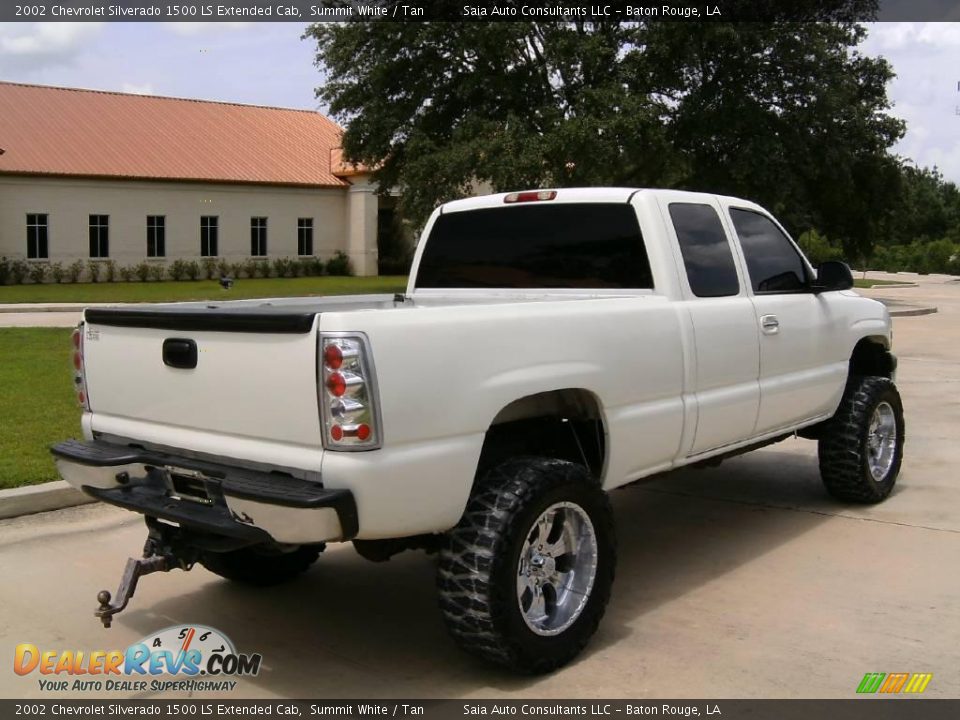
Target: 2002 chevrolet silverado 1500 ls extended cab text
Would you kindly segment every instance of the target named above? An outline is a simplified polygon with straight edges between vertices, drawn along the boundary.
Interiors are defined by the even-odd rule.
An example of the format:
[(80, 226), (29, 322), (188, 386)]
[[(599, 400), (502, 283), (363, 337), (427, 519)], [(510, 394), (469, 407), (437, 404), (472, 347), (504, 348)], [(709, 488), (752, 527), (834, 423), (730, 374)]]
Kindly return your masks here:
[(899, 472), (904, 434), (901, 402), (895, 386), (889, 314), (881, 304), (855, 294), (848, 266), (827, 262), (814, 271), (780, 225), (762, 207), (736, 198), (675, 191), (594, 188), (532, 191), (459, 200), (436, 209), (423, 231), (405, 295), (286, 299), (88, 309), (74, 337), (75, 378), (85, 439), (53, 447), (60, 472), (69, 483), (104, 501), (144, 514), (149, 529), (144, 558), (130, 560), (116, 599), (101, 591), (97, 613), (105, 625), (126, 604), (141, 574), (199, 563), (224, 577), (255, 584), (279, 583), (307, 569), (327, 542), (352, 541), (361, 555), (378, 561), (409, 547), (437, 551), (440, 609), (453, 636), (465, 649), (521, 672), (545, 672), (571, 660), (586, 644), (602, 617), (614, 578), (615, 544), (608, 490), (680, 466), (719, 459), (797, 434), (817, 440), (825, 489), (843, 501), (874, 503), (888, 496)]

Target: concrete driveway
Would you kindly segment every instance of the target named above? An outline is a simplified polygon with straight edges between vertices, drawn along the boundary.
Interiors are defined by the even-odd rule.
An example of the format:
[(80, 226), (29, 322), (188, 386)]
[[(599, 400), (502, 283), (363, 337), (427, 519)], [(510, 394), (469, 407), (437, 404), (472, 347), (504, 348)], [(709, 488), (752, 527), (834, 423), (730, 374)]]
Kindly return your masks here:
[[(138, 554), (145, 534), (140, 519), (113, 508), (93, 505), (0, 522), (0, 562), (5, 580), (0, 586), (0, 647), (10, 662), (15, 644), (28, 641), (48, 649), (119, 650), (147, 634), (176, 623), (203, 623), (224, 631), (243, 652), (262, 652), (266, 666), (257, 678), (242, 681), (232, 697), (325, 697), (726, 698), (851, 698), (865, 672), (932, 672), (926, 697), (960, 698), (960, 490), (956, 470), (960, 453), (960, 284), (924, 277), (922, 287), (867, 293), (936, 304), (939, 314), (895, 320), (895, 348), (900, 357), (899, 383), (906, 408), (908, 442), (900, 485), (888, 501), (876, 507), (843, 506), (828, 499), (820, 487), (813, 442), (791, 440), (706, 470), (683, 471), (613, 493), (620, 540), (618, 574), (609, 611), (589, 650), (575, 663), (550, 677), (514, 679), (459, 653), (445, 635), (433, 595), (433, 559), (410, 552), (378, 566), (366, 562), (348, 546), (329, 549), (307, 576), (285, 587), (262, 590), (234, 586), (200, 569), (144, 578), (130, 607), (105, 631), (92, 616), (98, 589), (114, 589), (127, 556)], [(0, 672), (0, 696), (41, 697), (36, 675), (21, 679), (8, 666)]]

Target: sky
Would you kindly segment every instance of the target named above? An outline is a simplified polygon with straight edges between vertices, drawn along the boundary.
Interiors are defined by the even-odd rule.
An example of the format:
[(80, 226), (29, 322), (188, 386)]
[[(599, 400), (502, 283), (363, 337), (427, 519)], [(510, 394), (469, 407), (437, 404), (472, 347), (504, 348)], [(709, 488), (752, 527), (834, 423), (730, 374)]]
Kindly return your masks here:
[[(313, 44), (300, 38), (304, 23), (0, 23), (0, 80), (322, 110), (313, 92), (323, 79), (313, 63)], [(869, 26), (869, 35), (861, 50), (867, 54), (887, 57), (897, 74), (888, 91), (894, 106), (891, 112), (907, 121), (907, 135), (893, 150), (922, 167), (937, 166), (947, 179), (960, 183), (960, 23), (877, 23)]]

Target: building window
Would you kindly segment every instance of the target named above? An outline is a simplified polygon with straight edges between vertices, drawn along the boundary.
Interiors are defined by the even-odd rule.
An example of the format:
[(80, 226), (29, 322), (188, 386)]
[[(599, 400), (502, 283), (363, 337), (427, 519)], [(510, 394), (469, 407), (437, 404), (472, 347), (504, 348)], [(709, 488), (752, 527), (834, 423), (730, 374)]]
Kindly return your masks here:
[(92, 258), (109, 258), (109, 215), (89, 215), (89, 256)]
[(200, 228), (201, 236), (201, 256), (208, 257), (214, 257), (218, 255), (218, 216), (202, 216)]
[(251, 217), (251, 256), (267, 256), (267, 217)]
[(152, 258), (165, 257), (165, 216), (147, 216), (147, 256)]
[(27, 257), (30, 259), (46, 259), (49, 257), (48, 250), (48, 214), (28, 214), (26, 226), (27, 228)]
[(313, 218), (298, 218), (298, 255), (303, 256), (313, 256)]

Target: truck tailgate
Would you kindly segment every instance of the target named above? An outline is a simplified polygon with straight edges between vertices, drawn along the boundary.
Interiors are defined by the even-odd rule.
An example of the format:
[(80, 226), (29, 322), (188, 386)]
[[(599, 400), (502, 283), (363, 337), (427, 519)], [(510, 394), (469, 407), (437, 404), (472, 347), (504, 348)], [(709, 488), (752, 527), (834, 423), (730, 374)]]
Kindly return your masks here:
[[(208, 311), (168, 305), (166, 309), (90, 309), (85, 314), (84, 352), (87, 386), (94, 421), (93, 430), (109, 428), (111, 418), (142, 421), (158, 427), (167, 426), (319, 448), (321, 435), (316, 388), (316, 313), (303, 311), (251, 312)], [(166, 340), (192, 341), (196, 347), (196, 367), (172, 366), (163, 354)]]

